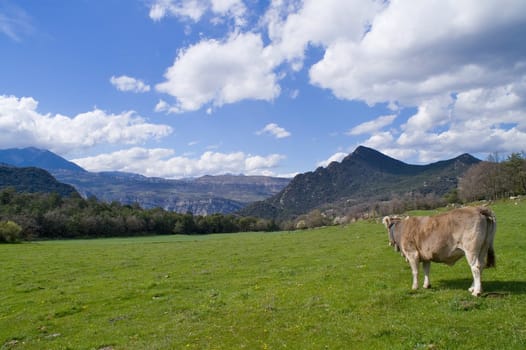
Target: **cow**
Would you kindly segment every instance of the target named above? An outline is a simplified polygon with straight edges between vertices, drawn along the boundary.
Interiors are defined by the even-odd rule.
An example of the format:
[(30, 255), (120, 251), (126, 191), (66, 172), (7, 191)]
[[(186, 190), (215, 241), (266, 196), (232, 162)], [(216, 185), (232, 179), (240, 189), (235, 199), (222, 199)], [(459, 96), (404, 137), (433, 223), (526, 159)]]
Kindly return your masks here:
[(496, 218), (491, 209), (484, 207), (464, 207), (433, 216), (409, 217), (403, 218), (388, 216), (384, 217), (382, 221), (388, 231), (389, 239), (389, 245), (393, 247), (405, 257), (411, 267), (413, 279), (412, 290), (418, 289), (418, 276), (419, 262), (423, 263), (424, 276), (423, 288), (430, 288), (429, 274), (431, 261), (453, 265), (464, 255), (472, 271), (473, 282), (469, 290), (473, 296), (480, 296), (482, 292), (481, 281), (481, 274), (484, 267), (495, 267), (495, 255), (493, 247), (493, 242), (496, 230)]

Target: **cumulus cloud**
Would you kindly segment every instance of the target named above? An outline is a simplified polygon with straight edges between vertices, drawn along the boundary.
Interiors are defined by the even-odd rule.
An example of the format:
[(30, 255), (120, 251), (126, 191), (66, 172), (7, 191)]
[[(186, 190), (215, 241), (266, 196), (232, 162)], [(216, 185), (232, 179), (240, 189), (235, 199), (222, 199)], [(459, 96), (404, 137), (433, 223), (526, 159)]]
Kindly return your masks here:
[(277, 82), (278, 78), (273, 71), (274, 66), (269, 61), (260, 35), (252, 33), (234, 33), (223, 41), (212, 39), (202, 41), (184, 50), (180, 51), (174, 63), (166, 72), (164, 76), (167, 80), (155, 86), (157, 90), (175, 97), (176, 101), (175, 105), (171, 107), (172, 111), (184, 112), (197, 110), (207, 104), (219, 106), (247, 99), (271, 101), (280, 94), (280, 88)]
[(38, 102), (30, 97), (20, 97), (0, 95), (0, 148), (36, 146), (52, 150), (61, 153), (66, 153), (76, 149), (87, 148), (103, 144), (139, 144), (152, 139), (158, 139), (172, 133), (172, 128), (166, 125), (149, 124), (144, 118), (131, 111), (126, 111), (119, 114), (111, 114), (99, 109), (96, 109), (70, 117), (59, 114), (42, 114), (37, 110)]
[(274, 123), (269, 123), (262, 129), (256, 132), (257, 135), (269, 134), (279, 139), (288, 137), (292, 134), (286, 130), (278, 125)]
[(117, 170), (142, 174), (148, 176), (171, 178), (195, 177), (205, 175), (215, 175), (229, 173), (243, 173), (249, 175), (273, 175), (272, 169), (278, 166), (280, 161), (284, 159), (284, 155), (274, 154), (264, 156), (247, 154), (243, 152), (224, 153), (208, 151), (196, 158), (192, 158), (185, 156), (177, 156), (173, 150), (160, 148), (154, 149), (148, 149), (137, 147), (97, 156), (74, 159), (73, 161), (89, 171), (96, 171)]
[(434, 161), (454, 154), (460, 150), (474, 154), (496, 152), (509, 153), (523, 150), (526, 140), (525, 116), (526, 95), (518, 95), (517, 91), (523, 91), (526, 86), (524, 82), (491, 88), (477, 88), (465, 91), (455, 96), (440, 96), (423, 102), (419, 105), (416, 113), (407, 120), (401, 127), (400, 134), (395, 137), (391, 147), (396, 146), (405, 150), (412, 150), (412, 155), (422, 162)]
[(141, 80), (131, 77), (124, 75), (118, 77), (112, 76), (110, 79), (111, 84), (116, 87), (117, 90), (122, 91), (126, 91), (138, 93), (141, 93), (150, 91), (150, 86), (146, 84)]
[(337, 1), (282, 1), (272, 2), (264, 21), (271, 41), (268, 50), (275, 61), (288, 62), (293, 70), (302, 70), (309, 47), (318, 47), (324, 56), (308, 68), (311, 84), (329, 90), (340, 99), (362, 101), (370, 105), (382, 103), (398, 113), (407, 108), (414, 108), (418, 111), (404, 123), (387, 131), (381, 130), (394, 121), (394, 116), (387, 116), (356, 126), (347, 133), (352, 136), (371, 135), (362, 143), (396, 155), (401, 155), (424, 162), (450, 156), (459, 150), (475, 153), (495, 151), (512, 152), (523, 148), (526, 109), (525, 92), (526, 68), (525, 49), (521, 35), (526, 29), (526, 2), (517, 0), (477, 2), (473, 1), (423, 1), (416, 4), (400, 1), (349, 1), (344, 3)]
[(286, 0), (272, 2), (262, 22), (267, 25), (269, 36), (272, 42), (270, 48), (277, 59), (290, 62), (294, 70), (302, 69), (306, 51), (309, 45), (327, 47), (343, 40), (359, 41), (373, 16), (382, 8), (381, 3), (376, 1), (350, 0), (345, 1), (337, 0), (307, 0), (303, 1)]
[(525, 116), (526, 96), (523, 92), (526, 87), (526, 81), (491, 88), (477, 88), (464, 91), (456, 95), (448, 95), (436, 96), (421, 102), (418, 106), (416, 112), (412, 115), (398, 128), (392, 128), (388, 131), (376, 132), (362, 144), (381, 150), (390, 155), (402, 159), (410, 159), (425, 163), (447, 158), (466, 152), (474, 154), (481, 154), (494, 152), (509, 153), (523, 150), (526, 140), (526, 120)]
[(317, 166), (320, 167), (326, 167), (333, 162), (340, 162), (349, 154), (342, 152), (338, 152), (334, 154), (327, 159), (323, 161), (317, 163)]
[(526, 5), (523, 1), (489, 2), (441, 2), (423, 1), (416, 4), (400, 1), (392, 1), (370, 19), (371, 27), (360, 40), (347, 37), (327, 45), (324, 57), (310, 68), (310, 76), (313, 84), (329, 89), (340, 98), (362, 100), (370, 104), (398, 101), (405, 105), (416, 105), (423, 99), (447, 92), (463, 90), (482, 85), (499, 85), (515, 76), (517, 72), (525, 73), (524, 54), (518, 33), (524, 30), (526, 23)]
[(348, 131), (348, 134), (351, 135), (370, 134), (376, 132), (389, 125), (393, 122), (397, 115), (385, 115), (387, 116), (382, 116), (370, 121), (360, 124)]

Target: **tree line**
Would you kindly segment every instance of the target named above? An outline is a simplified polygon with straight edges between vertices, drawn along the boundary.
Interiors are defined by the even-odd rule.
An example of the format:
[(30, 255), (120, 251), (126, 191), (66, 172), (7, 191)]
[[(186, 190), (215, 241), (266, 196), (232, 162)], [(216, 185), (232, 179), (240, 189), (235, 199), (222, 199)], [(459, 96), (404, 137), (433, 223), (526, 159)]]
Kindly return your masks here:
[(15, 225), (19, 227), (16, 238), (23, 240), (73, 238), (91, 238), (147, 235), (228, 233), (237, 232), (260, 231), (271, 231), (279, 229), (273, 221), (251, 217), (245, 217), (217, 214), (205, 216), (196, 216), (190, 213), (185, 214), (167, 211), (161, 208), (144, 209), (137, 205), (124, 205), (118, 202), (107, 203), (99, 201), (94, 197), (85, 199), (77, 195), (64, 197), (54, 193), (20, 193), (11, 188), (5, 188), (0, 191), (0, 224), (0, 241), (13, 241), (13, 232), (17, 231)]
[(513, 153), (503, 161), (499, 161), (498, 155), (492, 155), (487, 161), (478, 163), (470, 168), (459, 182), (458, 189), (458, 199), (463, 202), (468, 202), (486, 199), (487, 200), (492, 200), (522, 195), (526, 195), (526, 160), (523, 153)]

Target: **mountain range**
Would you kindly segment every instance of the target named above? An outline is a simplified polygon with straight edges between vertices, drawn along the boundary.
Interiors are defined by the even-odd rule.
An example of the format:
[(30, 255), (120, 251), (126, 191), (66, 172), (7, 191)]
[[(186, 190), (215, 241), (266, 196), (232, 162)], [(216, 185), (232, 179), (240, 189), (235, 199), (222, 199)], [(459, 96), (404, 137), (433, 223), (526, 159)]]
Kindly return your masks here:
[(143, 208), (161, 207), (167, 210), (181, 212), (191, 212), (197, 215), (204, 215), (216, 213), (232, 213), (238, 211), (249, 203), (267, 198), (277, 193), (287, 185), (290, 179), (271, 177), (234, 175), (208, 176), (192, 179), (172, 180), (160, 178), (147, 177), (136, 174), (120, 172), (90, 172), (50, 151), (31, 147), (29, 148), (0, 150), (0, 162), (19, 167), (38, 167), (46, 170), (54, 176), (60, 182), (74, 186), (79, 193), (85, 197), (95, 196), (100, 200), (108, 202), (116, 201), (126, 204), (138, 203)]
[(457, 186), (459, 179), (468, 168), (481, 161), (468, 154), (463, 154), (455, 158), (426, 165), (413, 165), (405, 163), (390, 157), (370, 148), (360, 146), (340, 162), (334, 162), (326, 167), (321, 167), (312, 172), (297, 175), (283, 190), (267, 199), (251, 204), (240, 211), (240, 215), (253, 216), (281, 220), (290, 219), (309, 212), (315, 209), (335, 209), (340, 210), (344, 207), (348, 208), (363, 202), (377, 202), (389, 200), (396, 197), (421, 196), (432, 194), (438, 196), (443, 196)]
[(16, 166), (38, 166), (48, 171), (59, 181), (73, 186), (84, 197), (94, 196), (106, 202), (118, 201), (124, 204), (138, 203), (143, 208), (159, 207), (176, 212), (191, 212), (198, 215), (237, 213), (246, 216), (253, 216), (281, 221), (295, 218), (314, 209), (340, 211), (359, 204), (386, 201), (398, 197), (408, 198), (427, 195), (442, 196), (457, 187), (458, 181), (467, 169), (480, 161), (467, 153), (454, 158), (425, 165), (408, 164), (390, 157), (370, 148), (360, 146), (341, 161), (296, 176), (292, 179), (257, 176), (232, 175), (208, 176), (192, 179), (172, 180), (119, 172), (90, 172), (49, 151), (33, 148), (0, 150), (0, 162)]

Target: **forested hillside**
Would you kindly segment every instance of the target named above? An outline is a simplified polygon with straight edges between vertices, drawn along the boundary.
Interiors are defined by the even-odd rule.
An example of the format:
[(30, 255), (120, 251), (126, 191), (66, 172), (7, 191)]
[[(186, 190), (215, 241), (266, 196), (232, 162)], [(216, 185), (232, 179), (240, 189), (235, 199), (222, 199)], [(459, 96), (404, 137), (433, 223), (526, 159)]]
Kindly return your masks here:
[(74, 187), (57, 181), (54, 177), (45, 170), (33, 167), (24, 167), (20, 168), (7, 165), (0, 165), (0, 189), (8, 188), (10, 187), (20, 192), (30, 192), (34, 193), (38, 192), (47, 193), (56, 193), (63, 196), (69, 196), (74, 194), (78, 194)]
[(39, 239), (113, 237), (124, 236), (176, 234), (198, 234), (221, 233), (248, 231), (269, 231), (279, 229), (272, 221), (261, 219), (218, 214), (203, 216), (166, 211), (160, 208), (150, 209), (143, 209), (136, 205), (123, 205), (117, 202), (109, 203), (100, 202), (94, 198), (84, 199), (77, 195), (63, 197), (55, 193), (23, 193), (17, 192), (12, 188), (0, 190), (0, 222), (6, 222), (10, 221), (20, 226), (19, 238), (26, 240)]

